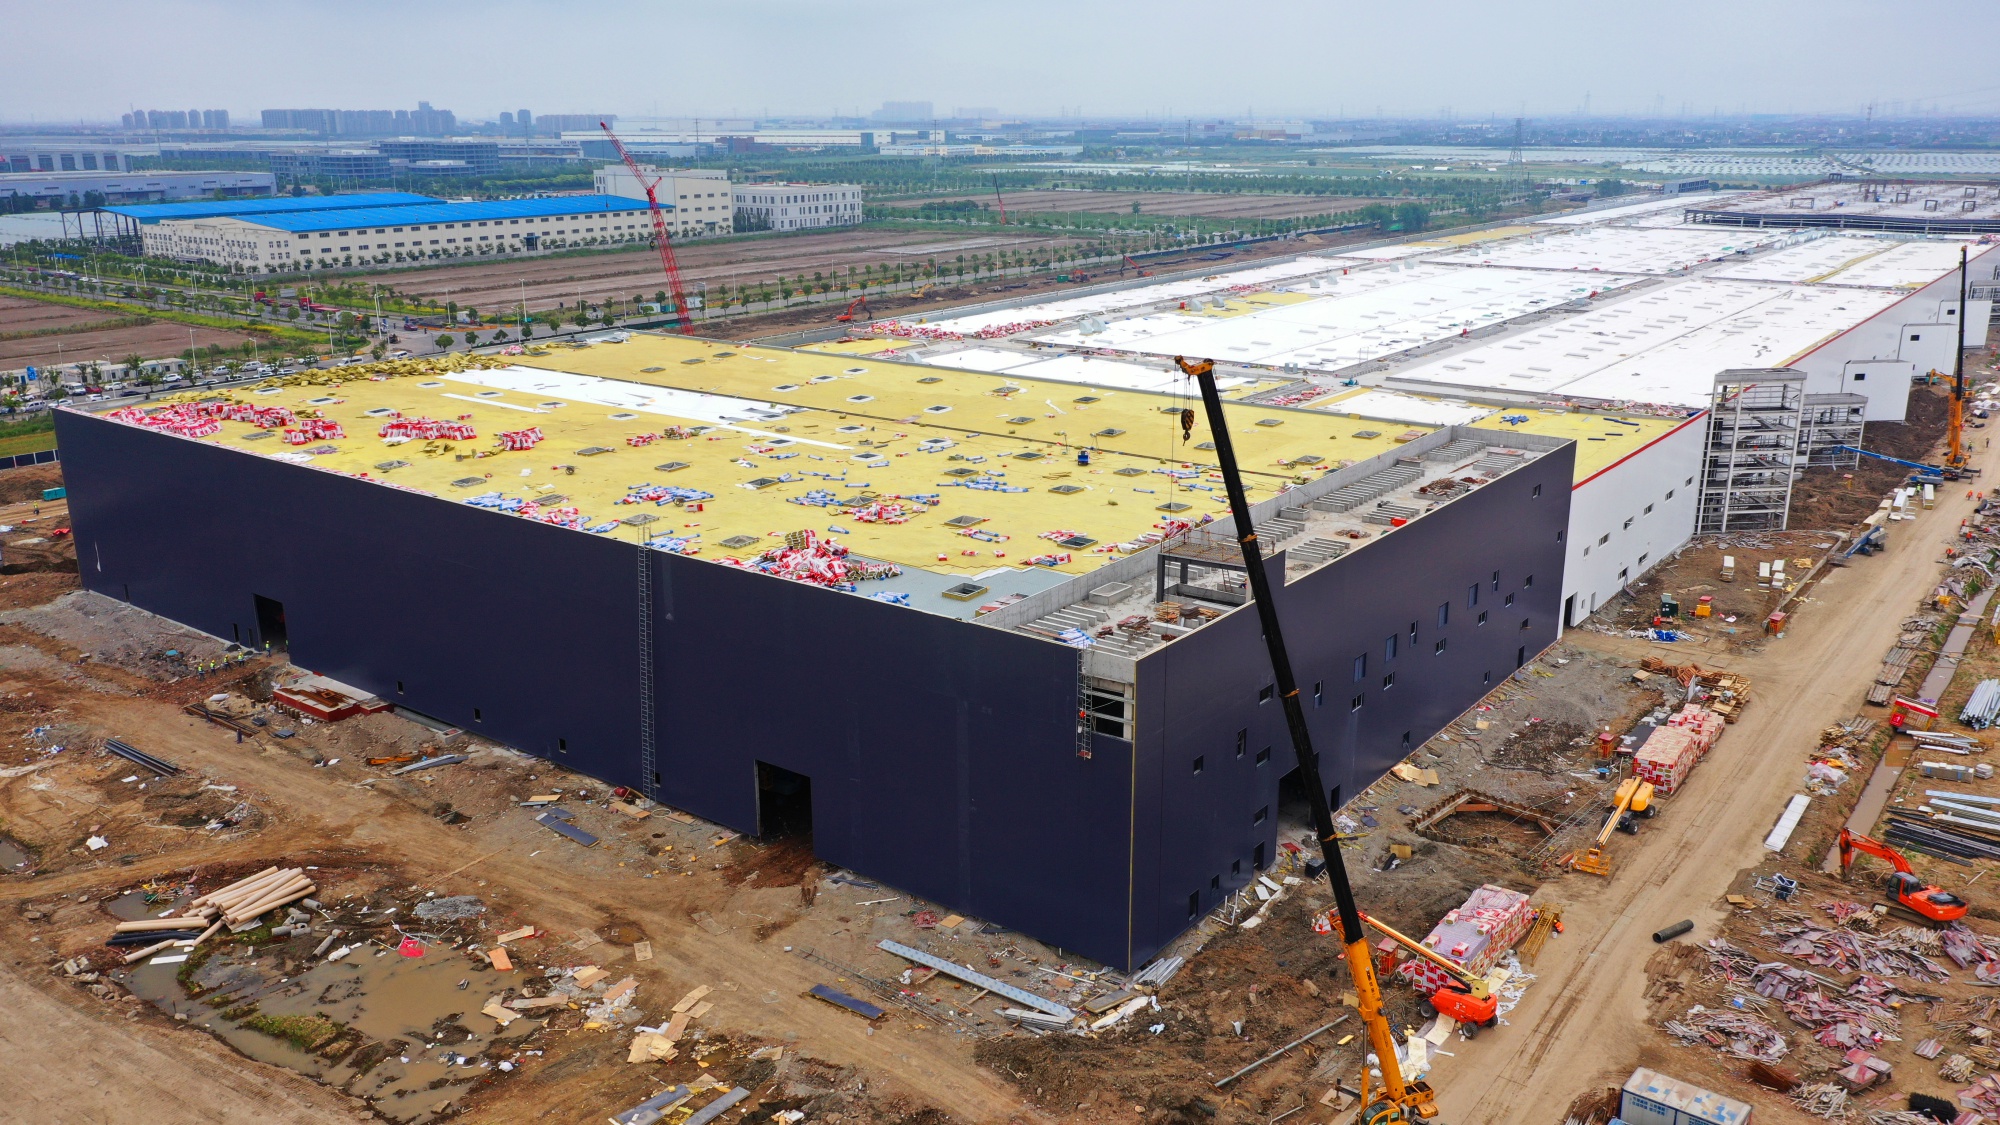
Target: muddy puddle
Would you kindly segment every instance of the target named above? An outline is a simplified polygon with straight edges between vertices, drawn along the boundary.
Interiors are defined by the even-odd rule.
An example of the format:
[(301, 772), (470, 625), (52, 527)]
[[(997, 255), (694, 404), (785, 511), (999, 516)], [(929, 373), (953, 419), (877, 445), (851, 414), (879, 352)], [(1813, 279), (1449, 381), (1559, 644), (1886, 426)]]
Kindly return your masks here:
[(12, 874), (21, 873), (31, 870), (35, 863), (35, 855), (28, 849), (8, 837), (0, 836), (0, 874)]
[(188, 899), (139, 888), (103, 900), (102, 907), (123, 922), (167, 916), (170, 910), (184, 907)]
[(431, 949), (417, 958), (365, 944), (335, 963), (318, 960), (302, 973), (285, 976), (287, 967), (310, 957), (316, 938), (295, 950), (280, 945), (234, 949), (191, 962), (155, 959), (130, 971), (122, 980), (134, 994), (190, 1024), (209, 1030), (246, 1056), (288, 1068), (370, 1101), (378, 1113), (391, 1120), (421, 1125), (450, 1110), (456, 1098), (514, 1054), (541, 1021), (518, 1017), (505, 1028), (479, 1010), (522, 982), (522, 973), (498, 973), (445, 949)]

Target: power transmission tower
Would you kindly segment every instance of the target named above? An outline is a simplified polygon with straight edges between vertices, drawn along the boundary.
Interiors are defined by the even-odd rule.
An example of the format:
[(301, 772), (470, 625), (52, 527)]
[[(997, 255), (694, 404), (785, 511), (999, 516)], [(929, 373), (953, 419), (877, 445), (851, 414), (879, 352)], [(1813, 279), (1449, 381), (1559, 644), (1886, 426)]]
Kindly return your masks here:
[(1514, 120), (1513, 140), (1508, 159), (1510, 178), (1524, 186), (1528, 178), (1523, 150), (1524, 128), (1524, 118), (1517, 116)]

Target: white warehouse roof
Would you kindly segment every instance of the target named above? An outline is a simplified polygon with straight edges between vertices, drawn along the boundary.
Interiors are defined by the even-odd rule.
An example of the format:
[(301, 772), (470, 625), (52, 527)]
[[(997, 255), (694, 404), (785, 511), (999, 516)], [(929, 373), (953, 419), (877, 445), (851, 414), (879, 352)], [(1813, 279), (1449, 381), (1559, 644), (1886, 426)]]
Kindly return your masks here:
[(1804, 283), (1860, 287), (1917, 289), (1936, 281), (1940, 276), (1957, 268), (1961, 243), (1957, 240), (1895, 241), (1879, 238), (1838, 235), (1818, 238), (1710, 272), (1706, 276), (1714, 278)]
[(1497, 266), (1550, 270), (1619, 272), (1655, 275), (1677, 273), (1740, 251), (1765, 247), (1785, 239), (1788, 231), (1707, 227), (1678, 227), (1651, 229), (1593, 226), (1480, 245), (1429, 259), (1438, 263)]

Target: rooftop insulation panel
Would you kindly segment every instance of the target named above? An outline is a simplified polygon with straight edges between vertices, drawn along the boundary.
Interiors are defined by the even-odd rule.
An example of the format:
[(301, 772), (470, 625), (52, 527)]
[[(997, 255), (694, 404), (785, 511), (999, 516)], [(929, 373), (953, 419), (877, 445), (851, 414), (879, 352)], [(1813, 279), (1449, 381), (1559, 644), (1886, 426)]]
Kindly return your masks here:
[(1708, 277), (1875, 288), (1920, 289), (1957, 269), (1961, 242), (1957, 240), (1896, 241), (1847, 235), (1818, 238), (1713, 271)]
[(1325, 280), (1320, 294), (1300, 301), (1258, 303), (1255, 295), (1230, 300), (1230, 308), (1245, 307), (1241, 316), (1215, 316), (1214, 310), (1157, 312), (1113, 322), (1094, 332), (1079, 326), (1035, 335), (1040, 342), (1162, 356), (1185, 355), (1277, 367), (1292, 363), (1304, 369), (1331, 372), (1584, 299), (1638, 280), (1628, 276), (1606, 275), (1584, 279), (1565, 274), (1505, 269), (1466, 270), (1411, 262)]
[[(947, 586), (976, 577), (999, 593), (1025, 592), (1099, 567), (1161, 523), (1163, 503), (1190, 504), (1181, 519), (1227, 514), (1222, 491), (1199, 470), (1205, 426), (1182, 441), (1177, 400), (1153, 394), (982, 374), (832, 355), (640, 334), (627, 342), (521, 357), (516, 367), (373, 379), (362, 373), (335, 388), (291, 384), (232, 396), (253, 406), (322, 411), (345, 435), (291, 446), (250, 422), (224, 420), (208, 442), (484, 506), (572, 507), (580, 527), (635, 542), (670, 537), (705, 558), (754, 556), (806, 528), (865, 557), (905, 566), (903, 579), (860, 583), (859, 593)], [(1308, 411), (1234, 403), (1227, 406), (1253, 502), (1271, 497), (1298, 477), (1389, 452), (1430, 427), (1403, 426), (1363, 439), (1352, 420)], [(377, 435), (393, 413), (470, 424), (473, 439), (389, 443)], [(907, 522), (869, 521), (851, 513), (875, 501), (902, 505)], [(620, 503), (641, 486), (682, 490), (683, 503)], [(527, 450), (499, 449), (497, 434), (533, 428), (544, 436)], [(1046, 536), (1058, 530), (1095, 541), (1090, 548), (1063, 548)], [(646, 526), (622, 522), (640, 512), (660, 517)], [(947, 525), (964, 515), (980, 518), (970, 528)], [(1090, 449), (1090, 464), (1077, 464), (1079, 446)]]
[(1715, 372), (1733, 368), (1782, 366), (1826, 340), (1857, 325), (1903, 298), (1900, 291), (1764, 286), (1745, 282), (1690, 280), (1655, 289), (1602, 308), (1483, 346), (1396, 370), (1389, 377), (1396, 385), (1416, 389), (1479, 391), (1656, 404), (1682, 408), (1705, 408), (1710, 400)]
[(1656, 229), (1592, 226), (1470, 248), (1428, 259), (1437, 263), (1515, 267), (1527, 269), (1660, 275), (1676, 273), (1743, 251), (1769, 246), (1785, 237), (1783, 232), (1773, 231), (1683, 227)]

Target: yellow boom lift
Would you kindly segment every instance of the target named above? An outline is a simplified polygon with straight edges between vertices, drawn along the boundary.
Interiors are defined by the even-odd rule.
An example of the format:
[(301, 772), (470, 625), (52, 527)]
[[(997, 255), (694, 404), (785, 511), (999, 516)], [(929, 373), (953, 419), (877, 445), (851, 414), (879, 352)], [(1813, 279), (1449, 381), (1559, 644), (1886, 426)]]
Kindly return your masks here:
[(1610, 876), (1612, 869), (1611, 860), (1604, 850), (1604, 846), (1612, 832), (1619, 827), (1627, 812), (1651, 816), (1654, 786), (1636, 777), (1629, 777), (1621, 781), (1615, 793), (1611, 813), (1593, 843), (1584, 856), (1573, 859), (1571, 865), (1574, 869), (1601, 876)]

